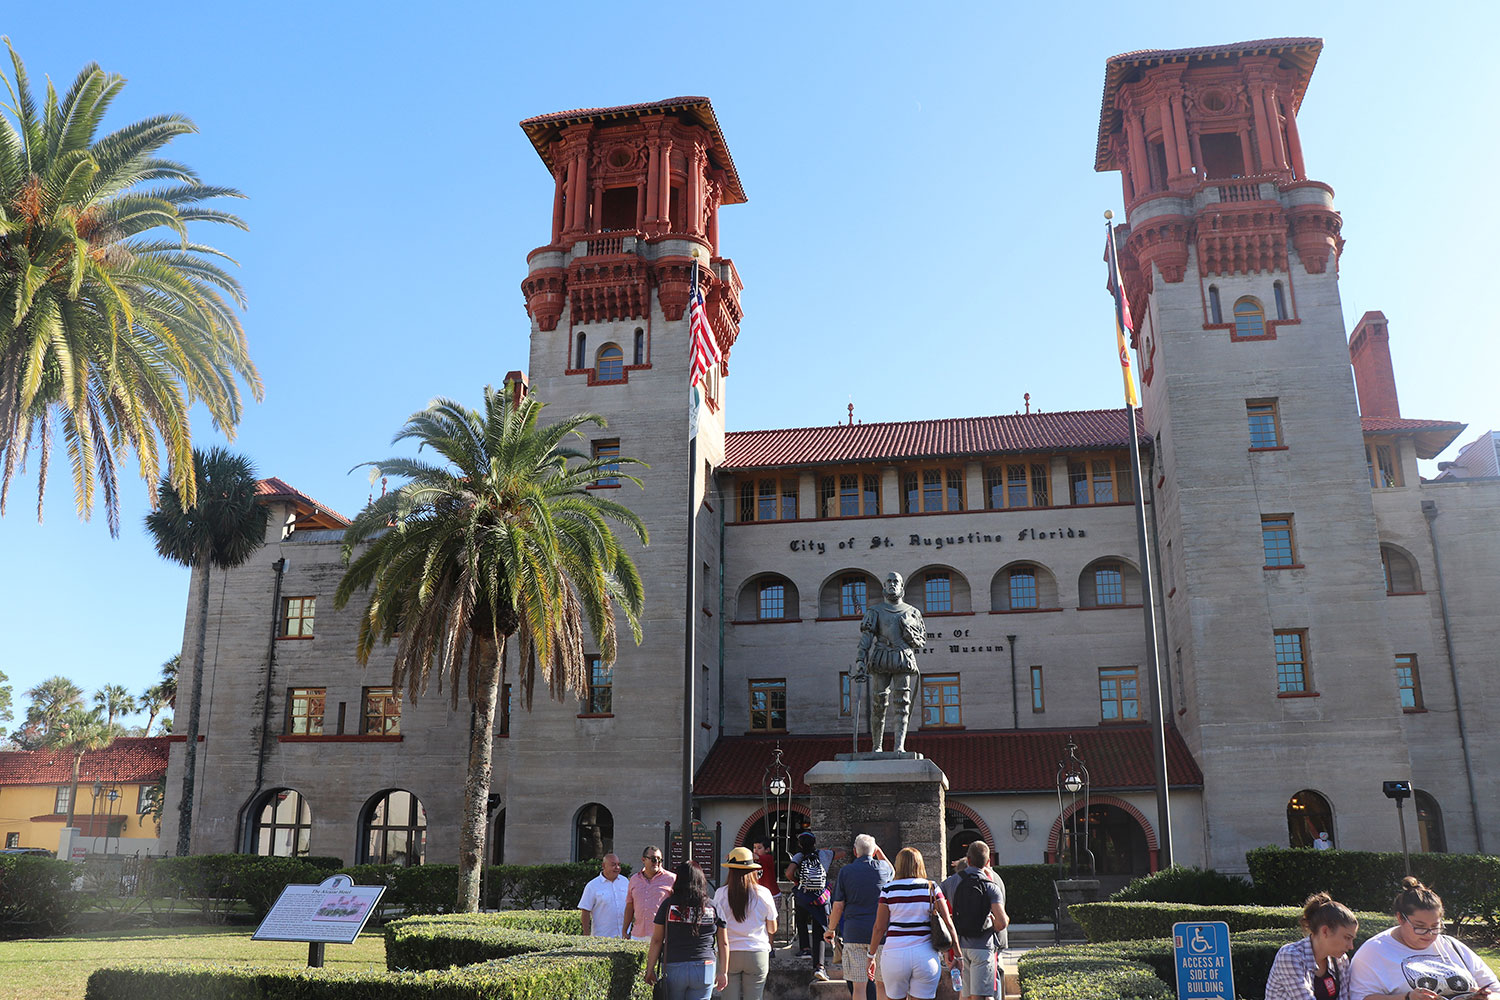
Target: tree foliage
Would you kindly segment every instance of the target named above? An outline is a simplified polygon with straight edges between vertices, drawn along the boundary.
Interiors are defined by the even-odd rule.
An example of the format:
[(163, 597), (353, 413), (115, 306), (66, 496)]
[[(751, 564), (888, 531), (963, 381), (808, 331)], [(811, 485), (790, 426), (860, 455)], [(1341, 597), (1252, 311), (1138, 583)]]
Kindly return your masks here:
[(189, 167), (158, 155), (177, 136), (197, 131), (191, 120), (177, 115), (155, 115), (100, 136), (102, 124), (125, 79), (88, 64), (60, 97), (50, 81), (39, 101), (20, 57), (10, 48), (12, 75), (3, 79), (10, 100), (0, 117), (0, 515), (4, 510), (12, 477), (33, 450), (38, 457), (38, 519), (42, 514), (52, 441), (59, 434), (69, 457), (77, 512), (88, 519), (101, 493), (111, 533), (119, 534), (117, 469), (133, 450), (152, 501), (163, 456), (171, 483), (191, 501), (193, 488), (190, 407), (201, 402), (217, 427), (231, 435), (242, 413), (241, 382), (258, 401), (263, 392), (236, 309), (245, 306), (241, 287), (222, 265), (228, 255), (190, 237), (189, 226), (198, 223), (246, 228), (236, 216), (205, 205), (218, 199), (243, 197), (232, 188), (204, 184)]

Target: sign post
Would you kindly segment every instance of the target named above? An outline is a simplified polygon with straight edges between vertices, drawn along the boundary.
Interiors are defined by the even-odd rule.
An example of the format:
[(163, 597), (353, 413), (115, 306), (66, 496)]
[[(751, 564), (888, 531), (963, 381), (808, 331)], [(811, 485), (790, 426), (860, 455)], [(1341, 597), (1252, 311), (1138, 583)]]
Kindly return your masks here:
[(1177, 996), (1181, 1000), (1235, 1000), (1228, 925), (1222, 921), (1205, 922), (1180, 922), (1174, 924), (1173, 933)]
[(322, 968), (326, 943), (353, 943), (374, 911), (385, 890), (385, 886), (355, 886), (347, 875), (335, 875), (316, 885), (287, 885), (253, 935), (253, 940), (304, 941), (309, 943), (308, 967)]

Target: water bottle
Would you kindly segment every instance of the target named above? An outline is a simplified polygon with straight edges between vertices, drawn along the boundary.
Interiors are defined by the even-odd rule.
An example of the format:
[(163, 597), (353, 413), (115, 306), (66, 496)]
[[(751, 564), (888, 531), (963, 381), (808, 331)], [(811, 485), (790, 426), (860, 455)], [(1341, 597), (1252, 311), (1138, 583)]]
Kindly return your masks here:
[(950, 970), (950, 974), (953, 988), (956, 995), (963, 995), (962, 980), (962, 976), (959, 963), (955, 963)]

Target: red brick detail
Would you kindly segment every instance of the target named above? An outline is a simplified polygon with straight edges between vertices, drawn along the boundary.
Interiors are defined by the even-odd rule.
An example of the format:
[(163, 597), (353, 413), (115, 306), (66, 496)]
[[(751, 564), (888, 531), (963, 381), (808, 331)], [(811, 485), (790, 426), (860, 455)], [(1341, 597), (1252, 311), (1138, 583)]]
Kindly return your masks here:
[[(1105, 804), (1120, 808), (1133, 818), (1143, 830), (1147, 842), (1149, 871), (1154, 872), (1159, 869), (1159, 842), (1153, 825), (1140, 810), (1127, 801), (1112, 795), (1104, 794), (1090, 796), (1090, 805)], [(1060, 851), (1060, 837), (1064, 821), (1084, 806), (1081, 801), (1073, 804), (1053, 823), (1048, 835), (1046, 850), (1046, 863), (1057, 863)]]
[(946, 802), (946, 808), (962, 815), (972, 822), (981, 835), (981, 839), (992, 848), (992, 856), (995, 852), (996, 843), (991, 829), (983, 818), (972, 808), (966, 804), (949, 799)]
[(1401, 418), (1398, 395), (1389, 347), (1388, 321), (1381, 311), (1368, 311), (1359, 320), (1349, 342), (1351, 360), (1354, 370), (1360, 412), (1362, 417), (1376, 417), (1397, 420)]
[(1133, 227), (1127, 239), (1127, 247), (1145, 274), (1150, 275), (1153, 265), (1168, 283), (1180, 283), (1183, 279), (1188, 258), (1188, 236), (1191, 220), (1179, 215), (1154, 216)]
[(1217, 208), (1206, 209), (1200, 216), (1196, 240), (1200, 275), (1244, 273), (1287, 270), (1287, 219), (1279, 204), (1268, 202), (1237, 203), (1233, 210), (1224, 202)]
[(547, 268), (532, 273), (522, 282), (522, 289), (525, 296), (527, 311), (537, 323), (540, 330), (549, 331), (555, 330), (561, 315), (565, 299), (567, 280), (565, 272), (560, 268)]
[[(747, 839), (756, 823), (766, 817), (771, 810), (763, 807), (752, 812), (739, 829), (734, 842), (734, 846), (749, 846)], [(793, 802), (789, 805), (790, 811), (811, 820), (810, 807), (799, 803)], [(781, 873), (777, 873), (778, 880)]]
[(1308, 273), (1319, 274), (1325, 273), (1330, 256), (1334, 258), (1335, 270), (1345, 242), (1341, 236), (1342, 219), (1339, 213), (1326, 207), (1315, 205), (1295, 206), (1288, 212), (1292, 241)]

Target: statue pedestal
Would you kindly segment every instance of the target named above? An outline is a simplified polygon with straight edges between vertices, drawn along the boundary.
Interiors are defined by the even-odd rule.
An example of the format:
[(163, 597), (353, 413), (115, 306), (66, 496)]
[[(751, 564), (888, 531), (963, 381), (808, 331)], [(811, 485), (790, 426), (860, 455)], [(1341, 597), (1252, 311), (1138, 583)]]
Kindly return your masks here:
[(914, 847), (922, 853), (928, 877), (939, 882), (948, 875), (944, 818), (948, 780), (936, 764), (916, 754), (840, 754), (836, 760), (818, 763), (804, 775), (811, 791), (811, 825), (821, 847), (851, 850), (854, 836), (865, 832), (873, 836), (887, 857), (893, 861), (899, 848)]

